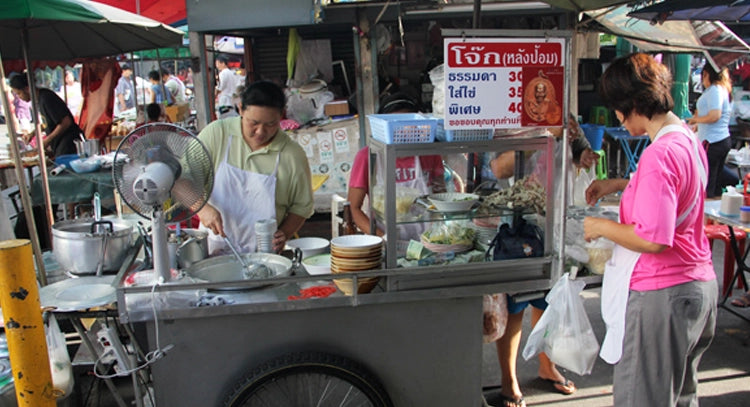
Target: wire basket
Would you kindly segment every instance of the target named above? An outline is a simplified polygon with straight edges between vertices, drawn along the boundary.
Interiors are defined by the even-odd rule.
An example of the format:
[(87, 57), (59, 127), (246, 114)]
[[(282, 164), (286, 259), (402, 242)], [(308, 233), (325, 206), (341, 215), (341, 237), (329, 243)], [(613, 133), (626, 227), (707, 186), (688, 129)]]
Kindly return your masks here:
[(444, 120), (439, 118), (436, 133), (436, 139), (439, 141), (453, 142), (454, 141), (458, 142), (467, 141), (477, 141), (492, 140), (494, 133), (494, 128), (484, 129), (449, 130), (445, 130), (444, 125)]
[(367, 116), (369, 120), (373, 138), (387, 144), (432, 143), (435, 139), (437, 124), (437, 119), (414, 113), (400, 113), (398, 114), (372, 114)]

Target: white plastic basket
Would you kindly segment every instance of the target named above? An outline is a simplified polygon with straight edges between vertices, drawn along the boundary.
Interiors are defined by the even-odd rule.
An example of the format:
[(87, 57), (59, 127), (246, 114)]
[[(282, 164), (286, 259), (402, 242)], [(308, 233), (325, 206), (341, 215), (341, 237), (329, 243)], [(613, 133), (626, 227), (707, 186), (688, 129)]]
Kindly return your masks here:
[(372, 114), (367, 116), (369, 120), (373, 138), (387, 144), (432, 143), (435, 139), (436, 130), (438, 120), (416, 113), (399, 113), (397, 114)]
[(487, 129), (477, 129), (455, 130), (444, 130), (444, 119), (438, 119), (438, 122), (436, 134), (436, 139), (439, 141), (444, 141), (451, 142), (455, 141), (459, 142), (464, 141), (475, 141), (492, 140), (494, 133), (494, 129), (491, 128)]

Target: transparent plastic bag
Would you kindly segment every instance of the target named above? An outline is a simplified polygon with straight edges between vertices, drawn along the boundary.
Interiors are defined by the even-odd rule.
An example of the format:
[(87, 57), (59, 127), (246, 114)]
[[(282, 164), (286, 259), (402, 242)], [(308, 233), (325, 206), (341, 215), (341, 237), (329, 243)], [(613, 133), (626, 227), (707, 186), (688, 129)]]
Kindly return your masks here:
[(46, 335), (53, 386), (58, 399), (63, 399), (70, 395), (73, 390), (74, 382), (70, 357), (68, 353), (64, 335), (60, 329), (54, 315), (50, 315), (48, 321), (46, 328)]
[(605, 266), (608, 260), (612, 257), (612, 253), (614, 248), (614, 242), (602, 237), (586, 243), (585, 245), (589, 258), (588, 262), (586, 264), (590, 271), (595, 274), (603, 275), (605, 270)]
[(596, 180), (596, 171), (593, 169), (578, 169), (573, 184), (573, 205), (578, 206), (584, 206), (587, 204), (585, 194), (586, 190), (593, 181)]
[(437, 117), (444, 117), (444, 107), (445, 103), (444, 96), (444, 65), (440, 64), (432, 69), (429, 73), (430, 80), (433, 85), (432, 114)]
[(507, 307), (507, 300), (505, 293), (483, 295), (483, 337), (484, 343), (494, 342), (503, 336), (507, 323), (508, 316)]
[(548, 294), (546, 300), (549, 305), (532, 331), (521, 354), (526, 361), (540, 352), (545, 352), (554, 363), (577, 374), (582, 375), (590, 374), (599, 351), (599, 344), (591, 326), (580, 296), (585, 284), (582, 280), (569, 280), (569, 274), (565, 273), (556, 283)]

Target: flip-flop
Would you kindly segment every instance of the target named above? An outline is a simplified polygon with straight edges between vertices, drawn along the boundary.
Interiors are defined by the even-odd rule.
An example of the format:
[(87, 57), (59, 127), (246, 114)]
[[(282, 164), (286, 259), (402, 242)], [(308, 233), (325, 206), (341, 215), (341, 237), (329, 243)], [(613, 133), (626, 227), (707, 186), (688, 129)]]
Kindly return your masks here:
[(523, 397), (516, 399), (513, 398), (500, 393), (501, 405), (503, 407), (526, 407), (526, 405), (525, 401)]
[(568, 379), (564, 379), (564, 381), (556, 381), (552, 379), (540, 378), (545, 381), (551, 383), (556, 391), (564, 395), (570, 395), (574, 393), (577, 389), (574, 383)]
[(740, 297), (736, 298), (731, 301), (731, 305), (735, 306), (736, 307), (743, 308), (750, 307), (750, 292), (749, 292), (747, 293), (746, 293)]

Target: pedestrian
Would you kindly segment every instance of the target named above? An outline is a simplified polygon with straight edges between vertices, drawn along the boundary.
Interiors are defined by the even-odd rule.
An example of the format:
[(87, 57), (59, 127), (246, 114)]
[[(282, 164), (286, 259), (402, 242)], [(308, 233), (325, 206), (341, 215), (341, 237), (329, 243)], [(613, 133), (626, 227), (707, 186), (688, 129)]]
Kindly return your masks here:
[(622, 190), (618, 222), (603, 218), (584, 218), (584, 238), (589, 241), (603, 237), (616, 243), (612, 257), (605, 270), (602, 291), (602, 315), (608, 330), (599, 356), (614, 366), (614, 405), (619, 407), (640, 406), (697, 406), (698, 365), (703, 354), (713, 339), (716, 321), (718, 288), (709, 243), (704, 232), (704, 206), (708, 159), (692, 131), (672, 111), (674, 104), (671, 94), (672, 78), (667, 68), (646, 54), (637, 53), (614, 60), (601, 77), (599, 88), (601, 99), (631, 134), (648, 134), (651, 143), (642, 154), (637, 169), (630, 179), (595, 180), (586, 191), (587, 203), (594, 204), (603, 196)]

